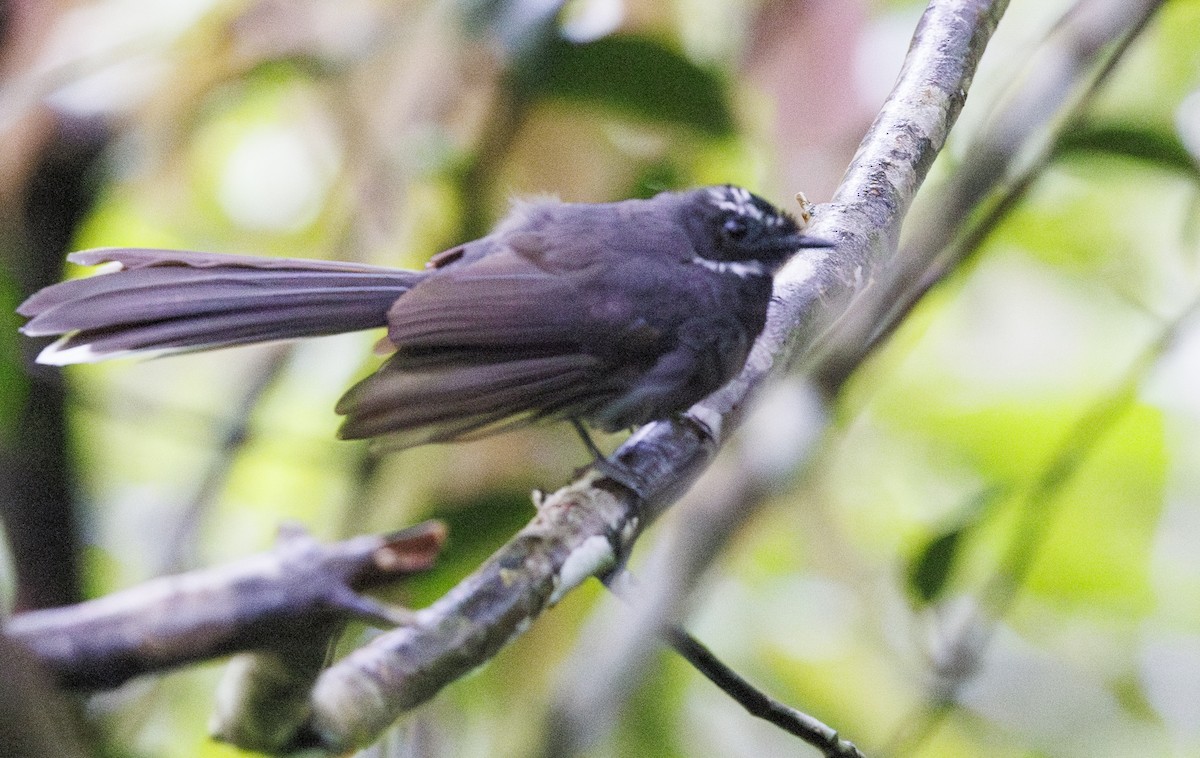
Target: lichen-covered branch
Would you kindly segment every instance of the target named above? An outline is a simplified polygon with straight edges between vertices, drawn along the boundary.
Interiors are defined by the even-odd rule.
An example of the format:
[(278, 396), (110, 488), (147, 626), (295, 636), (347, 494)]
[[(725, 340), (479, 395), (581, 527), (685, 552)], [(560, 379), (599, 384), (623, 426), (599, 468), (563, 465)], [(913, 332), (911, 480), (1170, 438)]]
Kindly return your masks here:
[(645, 426), (611, 456), (623, 473), (618, 480), (595, 472), (544, 500), (537, 518), (450, 593), (418, 614), (413, 624), (384, 634), (323, 673), (314, 691), (314, 719), (299, 744), (317, 744), (336, 751), (370, 742), (403, 711), (425, 701), (445, 685), (489, 659), (565, 591), (589, 576), (610, 570), (646, 525), (667, 509), (704, 468), (740, 420), (747, 401), (771, 374), (798, 361), (809, 362), (821, 353), (821, 335), (844, 315), (894, 254), (903, 217), (958, 115), (979, 59), (1007, 3), (1003, 0), (938, 0), (931, 3), (918, 28), (897, 86), (869, 131), (833, 202), (819, 208), (810, 230), (817, 235), (839, 241), (836, 251), (802, 254), (777, 277), (778, 300), (741, 376), (678, 419)]
[(640, 528), (633, 496), (596, 473), (591, 475), (543, 500), (536, 518), (471, 575), (434, 604), (417, 612), (411, 624), (382, 635), (344, 658), (321, 675), (313, 691), (313, 721), (289, 748), (317, 745), (336, 751), (372, 742), (402, 712), (424, 702), (446, 685), (495, 655), (510, 640), (524, 631), (535, 617), (584, 580), (615, 565)]

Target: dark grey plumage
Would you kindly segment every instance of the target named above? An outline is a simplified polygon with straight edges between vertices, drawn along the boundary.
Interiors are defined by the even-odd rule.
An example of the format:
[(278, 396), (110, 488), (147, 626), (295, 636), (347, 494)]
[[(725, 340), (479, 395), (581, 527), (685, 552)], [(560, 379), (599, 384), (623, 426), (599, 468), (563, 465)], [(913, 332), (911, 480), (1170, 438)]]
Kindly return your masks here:
[(348, 391), (336, 408), (346, 419), (340, 433), (345, 438), (384, 437), (392, 447), (473, 438), (542, 419), (577, 419), (611, 431), (671, 416), (720, 387), (739, 371), (765, 321), (773, 274), (799, 248), (828, 245), (804, 236), (793, 219), (741, 188), (722, 186), (611, 204), (581, 205), (546, 201), (518, 205), (490, 235), (437, 255), (422, 273), (340, 263), (129, 249), (94, 250), (70, 256), (77, 263), (117, 262), (120, 271), (55, 285), (32, 296), (18, 311), (32, 317), (22, 330), (29, 335), (65, 335), (39, 359), (58, 364), (89, 361), (133, 352), (193, 350), (386, 326), (396, 351), (376, 372)]

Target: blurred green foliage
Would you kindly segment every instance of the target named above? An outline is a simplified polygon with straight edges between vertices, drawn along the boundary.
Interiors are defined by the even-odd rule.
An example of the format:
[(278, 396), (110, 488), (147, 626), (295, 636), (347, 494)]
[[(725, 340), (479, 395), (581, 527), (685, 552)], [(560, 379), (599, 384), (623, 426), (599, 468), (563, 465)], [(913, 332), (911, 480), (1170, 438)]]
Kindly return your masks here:
[(586, 108), (610, 108), (622, 114), (652, 123), (678, 123), (714, 137), (731, 136), (734, 128), (734, 118), (727, 100), (727, 90), (715, 72), (701, 67), (657, 41), (633, 36), (616, 35), (581, 44), (553, 37), (537, 52), (528, 56), (514, 74), (517, 91), (528, 97), (564, 99)]
[(1094, 153), (1125, 157), (1143, 164), (1180, 172), (1194, 180), (1200, 172), (1193, 157), (1183, 145), (1176, 134), (1133, 125), (1108, 124), (1095, 129), (1081, 128), (1067, 132), (1056, 142), (1055, 151), (1059, 157), (1068, 157), (1073, 153)]
[[(968, 619), (988, 618), (982, 599), (1028, 539), (1017, 596), (991, 627), (957, 702), (910, 756), (1135, 756), (1200, 754), (1200, 695), (1200, 566), (1194, 558), (1200, 505), (1195, 319), (1155, 345), (1200, 294), (1197, 170), (1181, 121), (1181, 102), (1200, 87), (1200, 2), (1169, 2), (1099, 96), (1083, 125), (1059, 139), (1054, 161), (973, 259), (933, 291), (841, 393), (818, 460), (745, 526), (698, 595), (689, 624), (715, 651), (774, 695), (829, 722), (869, 751), (899, 744), (933, 702)], [(545, 17), (505, 38), (493, 24), (509, 3), (491, 3), (465, 28), (457, 3), (364, 3), (328, 16), (251, 2), (216, 5), (163, 50), (143, 41), (160, 74), (155, 90), (120, 119), (99, 204), (78, 234), (78, 246), (141, 245), (361, 260), (414, 267), (473, 228), (487, 229), (514, 193), (599, 201), (724, 180), (744, 183), (778, 199), (791, 196), (789, 165), (846, 164), (875, 109), (856, 77), (896, 75), (881, 50), (912, 33), (913, 3), (849, 4), (812, 34), (856, 47), (853, 77), (822, 48), (802, 70), (781, 52), (804, 52), (777, 4), (731, 3), (709, 8), (739, 20), (719, 30), (731, 55), (698, 58), (687, 43), (688, 3), (626, 2), (623, 24), (589, 42), (568, 42)], [(420, 608), (440, 596), (533, 515), (528, 490), (564, 483), (587, 458), (569, 430), (532, 430), (464, 445), (423, 448), (376, 460), (360, 445), (334, 442), (333, 402), (349, 383), (376, 365), (370, 334), (317, 340), (293, 349), (246, 419), (234, 411), (273, 357), (262, 348), (70, 369), (74, 444), (87, 506), (89, 586), (97, 595), (138, 581), (173, 563), (209, 565), (267, 548), (281, 520), (299, 519), (322, 539), (392, 529), (433, 516), (450, 524), (450, 542), (436, 570), (386, 594)], [(399, 724), (387, 748), (396, 756), (427, 738), (435, 755), (532, 755), (540, 747), (545, 715), (587, 620), (609, 601), (594, 582), (571, 594), (493, 662)], [(749, 717), (678, 660), (664, 653), (646, 670), (615, 732), (588, 755), (809, 755), (791, 738)], [(214, 664), (135, 684), (94, 709), (117, 755), (239, 756), (207, 740), (204, 725), (219, 667)], [(967, 103), (961, 131), (982, 123), (1001, 83), (1052, 21), (1046, 9), (1014, 2)], [(17, 319), (0, 318), (0, 429), (6, 436), (26, 385), (15, 369)], [(223, 431), (245, 422), (248, 439), (222, 464)], [(954, 152), (971, 135), (958, 133), (934, 176), (970, 161)], [(18, 295), (0, 273), (0, 309), (10, 314)], [(216, 470), (216, 494), (199, 492)], [(182, 554), (162, 554), (182, 534)]]
[(21, 412), (28, 390), (26, 379), (19, 361), (23, 352), (19, 343), (22, 338), (17, 331), (20, 321), (15, 310), (20, 301), (17, 286), (0, 269), (0, 385), (4, 390), (0, 395), (0, 446), (10, 446), (20, 443), (14, 438), (17, 414)]

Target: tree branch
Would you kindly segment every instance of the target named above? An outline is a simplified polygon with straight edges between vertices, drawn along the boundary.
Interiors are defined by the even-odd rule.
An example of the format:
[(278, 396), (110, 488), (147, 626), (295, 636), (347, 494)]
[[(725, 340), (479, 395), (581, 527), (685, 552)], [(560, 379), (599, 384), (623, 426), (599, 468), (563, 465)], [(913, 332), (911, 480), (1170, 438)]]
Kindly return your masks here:
[[(276, 750), (313, 745), (338, 750), (369, 743), (403, 711), (431, 698), (440, 688), (489, 659), (541, 613), (583, 580), (618, 567), (641, 532), (684, 492), (740, 422), (747, 402), (769, 377), (798, 361), (810, 366), (822, 353), (825, 333), (844, 317), (894, 254), (902, 220), (960, 110), (976, 64), (1006, 4), (1005, 0), (936, 0), (924, 15), (895, 89), (864, 140), (833, 202), (818, 210), (811, 231), (840, 241), (836, 252), (814, 251), (799, 257), (777, 277), (777, 298), (765, 329), (740, 377), (678, 419), (645, 426), (610, 457), (621, 479), (593, 472), (544, 500), (535, 519), (481, 567), (438, 602), (414, 615), (409, 625), (382, 635), (318, 676), (310, 703), (293, 711), (286, 725), (243, 728), (239, 719), (270, 697), (271, 685), (242, 695), (217, 728), (223, 738), (255, 748)], [(412, 570), (412, 565), (380, 566), (378, 557), (398, 553), (386, 538), (361, 538), (325, 548), (292, 534), (272, 553), (218, 569), (159, 580), (130, 591), (66, 609), (25, 614), (9, 621), (6, 631), (32, 648), (64, 684), (87, 687), (111, 686), (137, 674), (243, 649), (266, 647), (271, 655), (288, 650), (289, 641), (325, 640), (347, 614), (394, 620), (394, 615), (349, 590)], [(262, 655), (253, 667), (269, 681), (280, 671)], [(310, 655), (298, 680), (316, 674)], [(291, 675), (294, 671), (282, 657), (274, 661)], [(297, 634), (299, 619), (311, 625)]]
[(1163, 0), (1081, 0), (1069, 9), (1014, 76), (986, 124), (962, 152), (968, 159), (922, 199), (913, 233), (899, 253), (888, 277), (857, 313), (840, 326), (836, 347), (821, 371), (822, 381), (832, 395), (846, 378), (882, 342), (930, 289), (970, 257), (1003, 218), (1015, 207), (1052, 159), (1059, 138), (1082, 120), (1098, 90), (1161, 5)]
[(820, 355), (823, 332), (843, 317), (894, 254), (902, 220), (960, 110), (979, 59), (1007, 3), (1003, 0), (938, 0), (930, 4), (919, 26), (895, 89), (866, 136), (832, 203), (819, 208), (810, 230), (816, 235), (839, 240), (837, 251), (800, 255), (777, 277), (775, 306), (741, 376), (678, 419), (644, 426), (610, 457), (637, 491), (611, 477), (592, 472), (546, 499), (534, 521), (442, 599), (416, 614), (414, 624), (386, 633), (333, 666), (317, 680), (313, 720), (298, 744), (317, 744), (335, 751), (369, 743), (402, 712), (432, 697), (440, 688), (489, 659), (567, 591), (589, 576), (605, 573), (620, 562), (640, 532), (684, 492), (741, 420), (746, 403), (769, 377), (796, 362), (810, 364)]
[(297, 528), (282, 530), (277, 549), (221, 567), (158, 579), (102, 598), (72, 606), (17, 614), (5, 624), (5, 634), (27, 646), (63, 686), (92, 689), (114, 687), (132, 677), (242, 650), (285, 648), (294, 640), (308, 640), (316, 627), (326, 631), (319, 642), (322, 646), (342, 621), (353, 616), (392, 623), (402, 620), (395, 611), (355, 593), (431, 567), (446, 534), (440, 522), (427, 522), (387, 536), (366, 536), (323, 546)]

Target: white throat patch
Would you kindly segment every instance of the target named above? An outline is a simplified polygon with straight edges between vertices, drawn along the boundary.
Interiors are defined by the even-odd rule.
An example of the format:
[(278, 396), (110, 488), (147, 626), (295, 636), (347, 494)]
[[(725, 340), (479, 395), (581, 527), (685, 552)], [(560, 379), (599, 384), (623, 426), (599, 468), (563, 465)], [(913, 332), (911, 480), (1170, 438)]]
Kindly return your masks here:
[(771, 272), (762, 262), (753, 260), (745, 261), (719, 261), (707, 259), (696, 255), (690, 262), (700, 265), (709, 270), (719, 273), (731, 273), (741, 278), (746, 278), (752, 276), (769, 276)]

